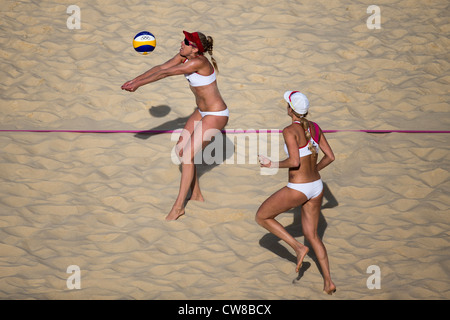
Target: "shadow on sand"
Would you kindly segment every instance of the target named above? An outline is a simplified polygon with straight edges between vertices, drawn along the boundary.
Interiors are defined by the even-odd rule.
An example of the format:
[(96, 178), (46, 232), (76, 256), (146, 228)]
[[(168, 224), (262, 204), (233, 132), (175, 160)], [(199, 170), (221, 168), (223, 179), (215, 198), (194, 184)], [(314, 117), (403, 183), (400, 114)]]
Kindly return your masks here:
[[(158, 126), (135, 134), (135, 137), (141, 139), (148, 139), (153, 136), (166, 133), (170, 131), (184, 128), (185, 125), (190, 116), (179, 118), (174, 120), (168, 121)], [(152, 117), (159, 118), (165, 117), (166, 115), (170, 113), (171, 108), (166, 105), (160, 105), (158, 106), (152, 106), (149, 110), (149, 112)]]
[[(222, 163), (227, 159), (233, 157), (235, 151), (234, 142), (229, 139), (226, 134), (222, 134), (222, 142), (223, 142), (221, 150), (217, 150), (217, 146), (217, 144), (210, 156), (205, 154), (201, 157), (202, 163), (196, 163), (197, 173), (199, 179), (205, 173), (211, 170)], [(160, 134), (166, 134), (174, 130), (183, 129), (190, 116), (185, 117), (181, 117), (164, 123), (156, 127), (136, 133), (134, 136), (140, 139), (147, 139)], [(157, 106), (152, 106), (149, 110), (150, 115), (153, 117), (160, 118), (165, 116), (170, 113), (171, 108), (166, 105), (161, 105)], [(214, 157), (214, 161), (208, 165), (208, 157)], [(221, 154), (216, 156), (215, 152), (216, 150)], [(212, 143), (215, 141), (215, 137), (210, 142)], [(190, 197), (190, 194), (187, 195), (187, 201)], [(175, 146), (176, 142), (170, 142)], [(181, 173), (181, 165), (178, 166)]]

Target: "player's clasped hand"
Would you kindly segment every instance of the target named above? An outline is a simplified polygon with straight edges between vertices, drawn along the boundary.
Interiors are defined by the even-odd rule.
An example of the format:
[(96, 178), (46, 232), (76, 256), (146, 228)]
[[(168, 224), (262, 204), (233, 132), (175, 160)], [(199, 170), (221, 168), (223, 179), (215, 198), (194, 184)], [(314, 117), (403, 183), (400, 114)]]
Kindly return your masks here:
[(270, 169), (271, 165), (271, 160), (266, 157), (262, 155), (260, 155), (258, 156), (258, 160), (259, 162), (261, 167), (269, 167)]
[(121, 87), (122, 90), (126, 90), (127, 91), (132, 92), (136, 91), (139, 87), (139, 85), (137, 85), (135, 79), (128, 81), (124, 83)]

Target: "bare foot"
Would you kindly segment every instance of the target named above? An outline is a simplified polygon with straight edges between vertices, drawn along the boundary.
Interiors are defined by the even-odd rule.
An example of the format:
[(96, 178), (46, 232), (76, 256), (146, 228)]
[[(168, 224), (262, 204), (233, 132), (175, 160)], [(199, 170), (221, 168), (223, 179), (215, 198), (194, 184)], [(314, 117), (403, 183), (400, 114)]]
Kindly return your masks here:
[(336, 292), (336, 287), (332, 281), (330, 284), (326, 284), (324, 287), (324, 288), (323, 292), (329, 295), (331, 295)]
[(185, 210), (184, 207), (180, 208), (177, 208), (173, 207), (172, 209), (166, 217), (165, 220), (170, 221), (176, 220), (181, 216), (185, 214)]
[(297, 261), (296, 272), (298, 273), (302, 265), (303, 261), (304, 258), (309, 251), (309, 248), (305, 246), (303, 246), (296, 250), (297, 257)]

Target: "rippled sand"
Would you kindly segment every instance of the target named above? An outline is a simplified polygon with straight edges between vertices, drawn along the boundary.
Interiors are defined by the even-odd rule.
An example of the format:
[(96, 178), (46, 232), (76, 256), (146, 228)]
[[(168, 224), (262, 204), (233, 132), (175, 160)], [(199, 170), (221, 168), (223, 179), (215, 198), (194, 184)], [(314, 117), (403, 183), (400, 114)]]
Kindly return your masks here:
[[(125, 1), (110, 1), (76, 1), (81, 10), (81, 30), (67, 29), (67, 1), (44, 1), (36, 3), (3, 0), (0, 24), (0, 130), (0, 150), (0, 299), (323, 299), (322, 280), (313, 254), (306, 257), (301, 275), (295, 273), (295, 259), (292, 250), (254, 222), (254, 215), (262, 201), (287, 183), (287, 172), (281, 170), (274, 175), (262, 175), (254, 160), (200, 166), (200, 182), (206, 202), (187, 204), (186, 215), (171, 223), (163, 221), (178, 192), (180, 170), (170, 159), (175, 137), (171, 133), (150, 135), (125, 133), (17, 132), (11, 130), (171, 130), (181, 128), (196, 104), (184, 77), (167, 78), (131, 93), (119, 90), (123, 83), (153, 66), (169, 59), (179, 50), (183, 30), (200, 31), (215, 38), (214, 53), (219, 65), (219, 87), (232, 115), (226, 129), (281, 129), (289, 123), (282, 97), (285, 90), (302, 90), (311, 101), (310, 117), (324, 129), (449, 130), (449, 26), (447, 1), (381, 1), (381, 30), (368, 30), (366, 23), (370, 1), (271, 1), (243, 2)], [(330, 299), (449, 299), (450, 152), (448, 133), (374, 134), (359, 132), (340, 132), (326, 134), (337, 160), (322, 172), (326, 193), (319, 228), (328, 251), (333, 279), (339, 291)], [(157, 39), (157, 48), (148, 56), (139, 56), (130, 45), (134, 35), (143, 29), (153, 32)], [(298, 207), (279, 216), (279, 221), (303, 241)], [(69, 265), (79, 265), (81, 272), (81, 289), (67, 289)], [(381, 289), (367, 289), (368, 266), (379, 266), (381, 273)], [(231, 134), (223, 137), (230, 144)]]

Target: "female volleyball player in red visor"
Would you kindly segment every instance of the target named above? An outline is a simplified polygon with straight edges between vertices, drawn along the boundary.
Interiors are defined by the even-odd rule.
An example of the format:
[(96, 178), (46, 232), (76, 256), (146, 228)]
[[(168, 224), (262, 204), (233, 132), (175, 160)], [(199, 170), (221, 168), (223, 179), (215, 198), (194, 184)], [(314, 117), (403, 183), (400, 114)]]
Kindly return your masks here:
[[(200, 188), (196, 168), (194, 162), (194, 156), (210, 142), (212, 137), (225, 127), (228, 121), (229, 111), (218, 89), (216, 78), (217, 64), (212, 55), (213, 47), (213, 38), (198, 32), (190, 33), (183, 30), (185, 37), (181, 44), (180, 50), (174, 57), (163, 64), (154, 67), (132, 80), (128, 81), (122, 85), (122, 89), (133, 92), (142, 86), (171, 76), (184, 75), (187, 80), (194, 95), (197, 107), (186, 123), (182, 134), (177, 144), (177, 154), (181, 159), (182, 171), (179, 193), (173, 206), (165, 220), (175, 220), (185, 213), (185, 201), (190, 189), (191, 191), (190, 200), (204, 201)], [(204, 56), (205, 51), (210, 54), (212, 63)]]

